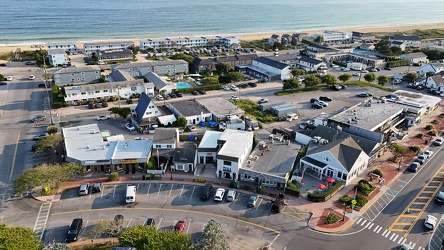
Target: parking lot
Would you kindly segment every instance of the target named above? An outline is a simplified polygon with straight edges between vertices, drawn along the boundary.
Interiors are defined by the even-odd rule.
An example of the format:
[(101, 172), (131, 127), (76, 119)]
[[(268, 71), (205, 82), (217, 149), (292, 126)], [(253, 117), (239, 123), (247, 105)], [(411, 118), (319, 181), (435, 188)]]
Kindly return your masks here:
[[(259, 197), (255, 207), (248, 208), (247, 205), (250, 194), (237, 192), (233, 202), (222, 201), (222, 202), (213, 201), (214, 189), (209, 200), (205, 201), (200, 200), (201, 185), (161, 183), (136, 183), (136, 203), (126, 204), (124, 196), (127, 184), (113, 185), (104, 185), (102, 192), (78, 197), (78, 188), (67, 189), (63, 192), (61, 201), (53, 204), (51, 216), (46, 227), (45, 239), (55, 239), (63, 241), (70, 222), (75, 218), (84, 218), (85, 229), (81, 235), (85, 239), (92, 226), (100, 220), (111, 219), (117, 214), (125, 215), (124, 227), (144, 224), (147, 218), (154, 218), (157, 230), (172, 230), (177, 220), (185, 220), (187, 224), (186, 232), (194, 238), (199, 236), (207, 222), (212, 218), (218, 220), (222, 225), (231, 249), (257, 249), (261, 246), (268, 244), (284, 230), (300, 230), (306, 227), (310, 214), (297, 211), (297, 209), (287, 207), (285, 211), (279, 214), (271, 213), (271, 200), (267, 197)], [(276, 240), (274, 244), (280, 244)]]

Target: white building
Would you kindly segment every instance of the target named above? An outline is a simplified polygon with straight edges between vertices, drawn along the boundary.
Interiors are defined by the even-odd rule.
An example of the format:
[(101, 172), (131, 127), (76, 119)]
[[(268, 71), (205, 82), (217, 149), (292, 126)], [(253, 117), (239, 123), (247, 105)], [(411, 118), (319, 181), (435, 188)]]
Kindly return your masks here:
[(418, 53), (414, 53), (404, 54), (398, 57), (401, 59), (406, 60), (407, 60), (411, 63), (427, 63), (430, 61), (427, 59), (427, 55), (426, 55), (422, 52), (416, 52)]
[(404, 43), (406, 48), (413, 47), (420, 47), (422, 38), (420, 36), (416, 35), (404, 35), (396, 34), (390, 37), (389, 36), (389, 41), (392, 42), (400, 42)]
[(421, 66), (419, 72), (418, 70), (419, 75), (424, 75), (430, 72), (434, 74), (437, 74), (444, 71), (444, 64), (442, 63), (428, 63), (430, 64), (425, 64)]
[(326, 63), (320, 60), (304, 56), (301, 56), (298, 61), (297, 63), (297, 67), (302, 69), (306, 71), (314, 71), (323, 70), (327, 68)]
[(76, 44), (71, 42), (63, 42), (65, 43), (59, 42), (61, 43), (47, 43), (46, 46), (48, 50), (57, 49), (62, 49), (69, 52), (69, 53), (73, 54), (77, 54), (79, 50)]
[(212, 113), (206, 108), (194, 100), (185, 100), (187, 101), (174, 102), (170, 103), (168, 108), (175, 116), (176, 117), (182, 116), (187, 120), (187, 124), (198, 124), (202, 121), (207, 122), (212, 120)]
[(134, 43), (130, 41), (124, 41), (120, 42), (116, 42), (88, 43), (84, 43), (82, 53), (85, 54), (90, 54), (105, 50), (122, 49), (126, 49), (131, 46), (134, 46)]
[(66, 51), (63, 49), (51, 49), (47, 51), (48, 53), (49, 64), (53, 66), (65, 65), (68, 64), (69, 60)]
[(291, 73), (290, 66), (287, 64), (282, 63), (278, 61), (276, 61), (266, 57), (261, 57), (254, 59), (252, 62), (252, 69), (258, 69), (257, 75), (270, 76), (270, 77), (274, 76), (278, 76), (279, 80), (287, 80), (291, 78)]
[(74, 86), (66, 86), (65, 89), (66, 96), (65, 101), (71, 103), (69, 104), (74, 105), (81, 101), (86, 102), (92, 99), (96, 100), (107, 99), (113, 96), (119, 96), (119, 94), (121, 98), (128, 98), (134, 94), (141, 94), (146, 92), (151, 87), (142, 80), (141, 79), (137, 80), (120, 82), (110, 82), (91, 84), (82, 85)]
[(426, 82), (426, 86), (427, 88), (436, 89), (442, 92), (444, 92), (444, 76), (439, 75), (435, 75), (428, 78)]
[(229, 37), (215, 36), (203, 36), (197, 37), (182, 37), (160, 38), (149, 38), (140, 41), (140, 48), (144, 50), (150, 49), (173, 48), (173, 49), (187, 47), (201, 47), (210, 46), (211, 44), (223, 46), (228, 47), (232, 47), (235, 43), (237, 46), (240, 42), (239, 38), (233, 36)]
[(312, 36), (315, 41), (318, 37), (323, 37), (323, 41), (326, 43), (335, 43), (350, 42), (352, 39), (352, 32), (344, 32), (327, 30), (322, 33), (315, 34)]

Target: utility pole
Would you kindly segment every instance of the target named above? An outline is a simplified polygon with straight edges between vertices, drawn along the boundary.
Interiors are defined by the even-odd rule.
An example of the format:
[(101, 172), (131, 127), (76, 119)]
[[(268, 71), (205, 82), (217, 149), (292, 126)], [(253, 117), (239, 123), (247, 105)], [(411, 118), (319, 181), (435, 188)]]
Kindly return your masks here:
[(43, 65), (44, 75), (43, 75), (45, 86), (45, 87), (47, 94), (48, 107), (50, 119), (50, 125), (52, 125), (54, 124), (53, 120), (52, 113), (51, 101), (48, 86), (47, 76), (46, 67), (46, 61), (45, 54), (44, 56), (42, 52), (43, 62), (44, 63)]
[(117, 86), (118, 90), (118, 102), (119, 110), (121, 108), (120, 99), (120, 86)]

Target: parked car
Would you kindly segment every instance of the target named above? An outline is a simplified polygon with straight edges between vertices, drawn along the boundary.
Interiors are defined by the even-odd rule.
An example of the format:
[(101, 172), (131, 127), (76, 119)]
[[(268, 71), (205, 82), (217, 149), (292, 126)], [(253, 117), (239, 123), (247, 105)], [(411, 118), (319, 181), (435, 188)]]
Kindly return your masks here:
[(311, 104), (311, 108), (317, 109), (321, 109), (324, 107), (316, 103), (312, 103), (314, 104)]
[(230, 85), (230, 89), (234, 91), (239, 91), (238, 87), (237, 87), (234, 85)]
[(260, 104), (269, 102), (268, 101), (268, 99), (266, 98), (262, 98), (256, 103)]
[(234, 200), (236, 196), (236, 191), (233, 189), (229, 189), (227, 195), (226, 200), (230, 202), (233, 201), (234, 201)]
[(418, 162), (414, 162), (410, 164), (410, 165), (407, 169), (409, 172), (416, 173), (418, 170), (420, 166), (420, 164)]
[(106, 102), (102, 102), (102, 107), (106, 107), (104, 108), (108, 107), (108, 103)]
[(353, 76), (358, 76), (359, 78), (360, 75), (361, 74), (356, 72), (351, 75)]
[(257, 202), (259, 198), (256, 194), (252, 194), (249, 198), (247, 205), (247, 207), (252, 208), (250, 207), (255, 207)]
[(183, 93), (181, 92), (176, 92), (177, 97), (183, 97)]
[(6, 79), (8, 81), (12, 81), (13, 80), (12, 76), (7, 76)]
[(101, 182), (97, 182), (93, 184), (91, 192), (94, 193), (98, 193), (102, 191), (102, 187), (103, 187)]
[(191, 131), (196, 131), (196, 127), (193, 125), (188, 125), (187, 128), (188, 131), (193, 132)]
[(226, 91), (230, 91), (231, 90), (230, 87), (226, 86), (225, 86), (222, 88)]
[(159, 94), (159, 95), (156, 96), (156, 99), (159, 100), (164, 100), (164, 97), (163, 96)]
[(148, 218), (145, 223), (145, 226), (149, 226), (154, 227), (155, 225), (155, 220), (152, 218)]
[(31, 122), (45, 121), (46, 120), (46, 116), (44, 115), (37, 115), (31, 119)]
[(310, 103), (315, 103), (319, 101), (319, 100), (315, 98), (311, 98), (313, 99), (310, 99)]
[(88, 109), (94, 109), (95, 107), (96, 106), (92, 103), (89, 103), (88, 105)]
[(89, 193), (89, 183), (84, 183), (80, 185), (79, 192), (79, 196), (81, 196), (88, 195)]
[(412, 250), (412, 247), (411, 246), (407, 244), (403, 244), (399, 249), (400, 250)]
[(257, 84), (253, 82), (249, 82), (248, 85), (251, 87), (257, 87)]
[(98, 121), (106, 120), (110, 119), (110, 116), (108, 115), (103, 115), (99, 116), (95, 119)]
[(81, 218), (75, 218), (77, 219), (73, 219), (66, 236), (65, 242), (70, 243), (78, 240), (78, 237), (83, 227), (83, 219)]
[(50, 135), (47, 133), (41, 133), (33, 137), (33, 140), (36, 141), (46, 137)]
[(364, 98), (369, 97), (373, 95), (369, 93), (359, 93), (355, 96), (358, 97)]
[(198, 91), (200, 94), (205, 95), (206, 93), (207, 92), (203, 89), (202, 89)]
[(318, 101), (314, 103), (317, 104), (323, 107), (327, 107), (328, 105), (329, 104), (322, 101)]
[(102, 108), (102, 106), (103, 108), (102, 103), (95, 103), (94, 106), (94, 108), (99, 109), (97, 108)]
[(213, 199), (215, 201), (223, 201), (223, 200), (225, 193), (225, 189), (221, 188), (218, 188), (216, 191), (216, 193)]
[(320, 96), (319, 99), (321, 101), (325, 101), (329, 102), (333, 100), (333, 99), (327, 96)]
[(423, 164), (424, 164), (427, 158), (427, 157), (423, 155), (419, 155), (414, 161), (415, 162), (417, 162), (422, 165)]
[(0, 85), (7, 85), (7, 82), (0, 82)]
[(230, 100), (239, 100), (239, 97), (237, 96), (231, 95)]
[(384, 69), (390, 71), (391, 69), (391, 68), (386, 66), (385, 68), (384, 66)]
[(186, 221), (182, 220), (179, 220), (174, 227), (174, 230), (180, 234), (181, 233), (184, 231), (185, 231), (186, 225)]
[(177, 97), (176, 94), (172, 93), (170, 93), (169, 96), (171, 98), (176, 98)]
[(0, 67), (6, 67), (7, 66), (6, 63), (0, 63)]
[(436, 139), (435, 140), (433, 143), (433, 145), (437, 146), (441, 146), (443, 142), (444, 139), (440, 137)]
[(369, 71), (364, 69), (362, 71), (361, 69), (361, 73), (369, 73)]
[(332, 88), (330, 89), (337, 91), (341, 90), (343, 88), (339, 85), (333, 85), (329, 87)]
[(191, 92), (193, 95), (198, 95), (200, 93), (198, 91), (194, 90)]
[(208, 200), (210, 196), (213, 189), (213, 186), (210, 184), (205, 184), (205, 186), (203, 186), (201, 191), (200, 198), (202, 200)]
[(126, 123), (125, 126), (126, 129), (130, 131), (130, 132), (135, 131), (135, 127), (131, 124), (130, 123)]
[(28, 79), (30, 80), (34, 80), (35, 78), (35, 76), (34, 75), (30, 75)]
[(129, 98), (126, 100), (127, 104), (133, 104), (133, 100)]
[(25, 65), (34, 65), (35, 63), (31, 61), (27, 61), (26, 63), (25, 61)]
[(240, 85), (239, 83), (239, 87), (243, 88), (247, 88), (248, 86), (249, 85), (245, 83), (241, 83)]
[(429, 158), (433, 155), (433, 151), (427, 150), (426, 150), (421, 154), (427, 158)]
[(425, 217), (424, 225), (425, 227), (432, 230), (435, 229), (438, 219), (435, 217), (431, 215), (427, 215), (426, 219)]
[(443, 191), (439, 191), (436, 195), (435, 198), (435, 202), (440, 204), (444, 204), (444, 193)]

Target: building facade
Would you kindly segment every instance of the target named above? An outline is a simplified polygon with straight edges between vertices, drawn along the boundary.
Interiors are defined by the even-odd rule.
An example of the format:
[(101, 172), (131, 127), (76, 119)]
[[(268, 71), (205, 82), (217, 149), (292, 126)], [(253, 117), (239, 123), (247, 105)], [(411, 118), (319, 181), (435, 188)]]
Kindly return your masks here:
[(78, 84), (82, 84), (89, 83), (98, 82), (101, 76), (101, 69), (97, 66), (86, 66), (82, 67), (70, 67), (61, 69), (53, 72), (53, 80), (56, 85), (61, 86), (71, 84), (75, 85)]
[(49, 64), (53, 66), (67, 65), (69, 61), (69, 59), (64, 49), (52, 49), (47, 51), (48, 52), (48, 56)]
[(145, 75), (150, 72), (155, 73), (159, 75), (175, 75), (181, 73), (187, 74), (189, 71), (188, 65), (189, 65), (187, 61), (181, 60), (163, 60), (161, 61), (157, 61), (141, 62), (120, 64), (116, 64), (111, 66), (111, 71), (120, 70), (128, 72), (134, 77), (141, 77)]
[(121, 42), (114, 42), (94, 43), (85, 43), (83, 46), (82, 53), (85, 54), (90, 54), (105, 50), (122, 49), (126, 49), (131, 46), (134, 46), (134, 42), (128, 41), (123, 41)]
[(47, 43), (46, 46), (48, 50), (57, 49), (64, 49), (62, 50), (67, 51), (71, 54), (77, 54), (79, 51), (79, 49), (75, 43), (69, 42), (65, 42), (67, 43)]
[(240, 40), (233, 36), (228, 37), (216, 36), (187, 37), (158, 38), (148, 38), (140, 41), (140, 48), (144, 50), (153, 49), (168, 49), (166, 48), (179, 49), (185, 47), (203, 47), (215, 45), (223, 46), (227, 47), (231, 47), (235, 44), (239, 45)]

